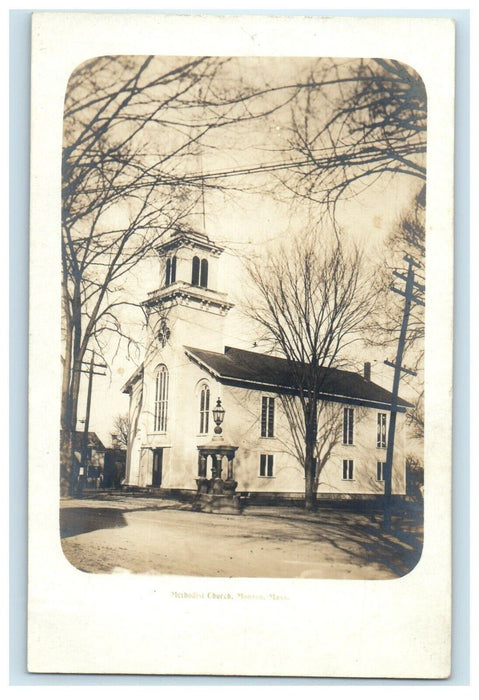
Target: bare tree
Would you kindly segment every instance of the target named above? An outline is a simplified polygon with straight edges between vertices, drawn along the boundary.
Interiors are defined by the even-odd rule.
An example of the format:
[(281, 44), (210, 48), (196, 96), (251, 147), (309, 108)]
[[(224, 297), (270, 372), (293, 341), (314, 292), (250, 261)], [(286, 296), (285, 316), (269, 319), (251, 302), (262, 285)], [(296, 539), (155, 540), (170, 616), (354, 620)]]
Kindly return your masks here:
[[(64, 142), (62, 166), (62, 263), (63, 334), (62, 429), (70, 435), (76, 428), (80, 379), (87, 351), (93, 349), (105, 360), (105, 346), (120, 339), (131, 340), (122, 326), (119, 310), (131, 304), (122, 290), (128, 273), (152, 252), (159, 241), (168, 231), (188, 225), (187, 219), (200, 197), (201, 177), (190, 177), (191, 172), (198, 169), (198, 149), (212, 130), (264, 116), (278, 106), (264, 103), (261, 94), (224, 79), (229, 59), (195, 58), (121, 57), (104, 56), (87, 61), (72, 74), (67, 88), (64, 115)], [(62, 463), (63, 484), (68, 483), (70, 464)]]
[(291, 158), (292, 167), (282, 178), (284, 184), (297, 195), (317, 201), (333, 211), (338, 201), (357, 196), (380, 178), (399, 175), (425, 182), (426, 176), (425, 158), (426, 154), (427, 99), (424, 85), (419, 75), (410, 67), (395, 60), (377, 59), (346, 60), (335, 59), (319, 59), (305, 82), (291, 110), (290, 134), (287, 146), (280, 148)]
[(129, 414), (119, 414), (115, 416), (113, 423), (113, 433), (116, 437), (118, 445), (122, 448), (126, 449), (128, 446), (128, 440), (130, 432)]
[[(342, 411), (341, 406), (330, 401), (320, 400), (317, 404), (317, 411), (312, 432), (316, 431), (315, 441), (313, 445), (311, 473), (312, 491), (311, 495), (306, 494), (306, 508), (314, 507), (316, 495), (322, 472), (330, 458), (334, 448), (339, 442), (342, 432), (342, 425), (341, 421)], [(287, 450), (305, 469), (308, 440), (303, 406), (299, 397), (289, 394), (279, 393), (278, 397), (288, 425), (288, 431), (291, 439), (282, 441)], [(311, 504), (307, 503), (310, 497)]]
[(334, 407), (326, 406), (321, 398), (330, 369), (343, 359), (347, 347), (358, 340), (374, 301), (371, 294), (369, 281), (364, 278), (360, 254), (357, 248), (346, 249), (340, 240), (312, 234), (303, 236), (263, 257), (247, 260), (246, 267), (253, 287), (246, 313), (263, 331), (262, 341), (267, 343), (272, 351), (278, 351), (286, 358), (294, 385), (294, 398), (284, 398), (283, 406), (290, 425), (294, 426), (293, 440), (296, 445), (296, 453), (305, 471), (305, 508), (315, 508), (316, 485), (321, 471), (337, 438)]

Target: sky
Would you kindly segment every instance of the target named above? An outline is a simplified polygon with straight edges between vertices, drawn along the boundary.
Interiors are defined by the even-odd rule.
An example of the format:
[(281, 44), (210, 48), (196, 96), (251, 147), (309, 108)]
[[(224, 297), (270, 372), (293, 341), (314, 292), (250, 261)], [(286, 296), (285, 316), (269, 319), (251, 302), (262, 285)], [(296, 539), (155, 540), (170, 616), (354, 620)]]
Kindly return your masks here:
[[(250, 323), (246, 323), (241, 311), (244, 275), (241, 259), (242, 254), (258, 254), (312, 225), (327, 228), (331, 227), (320, 205), (293, 197), (284, 187), (277, 174), (260, 174), (230, 178), (227, 184), (232, 187), (223, 192), (206, 186), (198, 207), (188, 218), (188, 223), (196, 230), (203, 231), (215, 242), (226, 248), (220, 260), (218, 291), (226, 292), (236, 307), (227, 315), (225, 344), (252, 350), (256, 335)], [(189, 156), (181, 165), (188, 172), (214, 172), (233, 168), (256, 166), (292, 158), (285, 145), (289, 143), (291, 116), (291, 107), (274, 112), (268, 119), (249, 122), (208, 135), (205, 148)], [(385, 176), (356, 196), (342, 201), (335, 212), (335, 222), (344, 237), (360, 246), (368, 264), (374, 264), (383, 256), (385, 240), (417, 191), (418, 185), (414, 178)], [(142, 360), (141, 352), (131, 359), (125, 343), (116, 348), (114, 341), (109, 348), (106, 376), (94, 376), (90, 425), (108, 447), (115, 416), (128, 411), (128, 396), (121, 393), (121, 387)], [(305, 75), (314, 65), (310, 59), (263, 59), (260, 65), (254, 60), (234, 63), (224, 79), (232, 84), (240, 80), (272, 85), (279, 80), (285, 83), (294, 82), (301, 70)], [(124, 281), (124, 298), (138, 304), (147, 297), (148, 292), (159, 287), (158, 261), (151, 257), (138, 265)], [(391, 371), (383, 365), (384, 358), (380, 350), (359, 348), (357, 352), (358, 361), (372, 361), (372, 379), (389, 389), (392, 382)], [(143, 341), (142, 318), (140, 311), (135, 319), (130, 309), (124, 316), (128, 329), (139, 341)], [(148, 134), (148, 144), (152, 151), (162, 148), (165, 129), (156, 131), (153, 127)], [(80, 421), (84, 418), (86, 402), (86, 379), (84, 375), (78, 413)], [(119, 221), (125, 213), (118, 211)], [(115, 219), (115, 211), (109, 215)]]

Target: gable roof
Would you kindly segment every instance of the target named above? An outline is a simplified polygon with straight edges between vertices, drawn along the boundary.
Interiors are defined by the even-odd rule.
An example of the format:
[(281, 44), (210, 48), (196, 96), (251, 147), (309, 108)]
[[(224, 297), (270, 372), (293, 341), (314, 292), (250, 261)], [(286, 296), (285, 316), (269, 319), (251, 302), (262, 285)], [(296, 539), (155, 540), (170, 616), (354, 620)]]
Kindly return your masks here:
[[(187, 356), (206, 370), (220, 382), (226, 384), (273, 391), (295, 392), (294, 374), (289, 363), (285, 358), (230, 347), (226, 347), (223, 354), (185, 346)], [(377, 406), (390, 409), (393, 394), (382, 387), (366, 379), (358, 373), (334, 368), (323, 368), (324, 374), (320, 395), (322, 399), (356, 404)], [(411, 404), (402, 399), (398, 399), (398, 410), (404, 412)]]
[[(95, 432), (89, 431), (88, 434), (88, 446), (98, 451), (105, 451), (106, 448), (98, 436)], [(72, 431), (73, 450), (81, 451), (83, 443), (84, 432), (80, 430)], [(62, 434), (66, 434), (66, 431), (61, 430)]]
[(142, 363), (133, 373), (126, 382), (121, 389), (121, 392), (127, 394), (131, 392), (134, 384), (140, 379), (142, 378), (143, 374), (144, 364)]

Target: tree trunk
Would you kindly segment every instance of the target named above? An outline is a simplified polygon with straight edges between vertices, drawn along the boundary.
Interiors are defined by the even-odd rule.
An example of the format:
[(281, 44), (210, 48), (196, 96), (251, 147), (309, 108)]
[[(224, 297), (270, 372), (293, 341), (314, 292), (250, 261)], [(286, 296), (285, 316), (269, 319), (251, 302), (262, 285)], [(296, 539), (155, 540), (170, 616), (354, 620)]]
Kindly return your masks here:
[(81, 359), (77, 358), (73, 364), (73, 375), (71, 379), (71, 383), (69, 401), (70, 424), (72, 430), (76, 430), (78, 408), (78, 404), (81, 375)]
[(73, 330), (70, 310), (66, 287), (66, 280), (64, 276), (62, 288), (64, 318), (65, 328), (64, 327), (65, 339), (63, 365), (62, 386), (61, 409), (61, 428), (64, 430), (71, 430), (71, 419), (69, 407), (69, 401), (71, 378), (72, 354), (72, 338)]
[(304, 408), (305, 432), (305, 460), (304, 464), (305, 474), (305, 509), (310, 511), (316, 509), (316, 481), (313, 468), (314, 460), (314, 454), (317, 437), (317, 401), (313, 398), (305, 402)]
[(313, 469), (314, 445), (309, 439), (306, 444), (305, 459), (304, 470), (305, 468), (305, 510), (314, 510), (316, 506), (316, 492), (315, 488), (316, 480), (314, 476)]
[(81, 374), (81, 358), (80, 354), (81, 340), (81, 314), (79, 302), (79, 292), (73, 297), (71, 307), (65, 286), (64, 290), (65, 336), (64, 358), (62, 386), (61, 421), (60, 473), (60, 495), (65, 496), (73, 493), (75, 476), (74, 471), (74, 445), (73, 436), (76, 429), (78, 402)]
[(60, 496), (67, 496), (71, 492), (72, 480), (73, 438), (73, 429), (71, 421), (71, 402), (70, 398), (72, 367), (72, 340), (73, 331), (70, 308), (67, 290), (67, 282), (66, 271), (64, 270), (62, 285), (62, 296), (65, 328), (64, 326), (65, 340), (63, 362), (61, 403), (60, 463)]
[(60, 435), (60, 496), (63, 497), (70, 495), (72, 493), (73, 471), (72, 467), (73, 451), (73, 434), (71, 430), (67, 429), (62, 429)]
[(315, 480), (312, 475), (311, 462), (309, 470), (305, 464), (305, 509), (310, 511), (315, 510), (316, 506), (316, 497), (314, 485), (315, 485)]

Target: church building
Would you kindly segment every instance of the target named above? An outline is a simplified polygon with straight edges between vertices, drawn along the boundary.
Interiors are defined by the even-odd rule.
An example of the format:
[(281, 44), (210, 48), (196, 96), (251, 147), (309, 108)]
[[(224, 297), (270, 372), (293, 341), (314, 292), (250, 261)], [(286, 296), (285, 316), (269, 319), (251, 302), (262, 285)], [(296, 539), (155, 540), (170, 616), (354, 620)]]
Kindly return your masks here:
[[(218, 267), (223, 249), (203, 234), (183, 231), (174, 233), (157, 248), (161, 269), (158, 289), (149, 293), (143, 305), (148, 317), (148, 340), (145, 361), (122, 388), (130, 397), (130, 431), (125, 480), (127, 486), (161, 488), (163, 492), (196, 493), (198, 479), (207, 477), (214, 468), (237, 483), (237, 492), (253, 499), (280, 498), (301, 498), (304, 494), (305, 479), (291, 425), (291, 413), (284, 402), (294, 396), (294, 385), (287, 359), (224, 345), (225, 319), (232, 305), (217, 287)], [(364, 374), (337, 369), (327, 369), (321, 397), (328, 411), (319, 412), (333, 422), (326, 457), (318, 455), (317, 493), (319, 497), (361, 497), (384, 493), (384, 476), (391, 393), (370, 380), (370, 366), (366, 362)], [(405, 494), (405, 411), (409, 404), (400, 400), (398, 409), (392, 480), (392, 494)], [(234, 446), (223, 462), (208, 459), (208, 449), (215, 441), (215, 428), (220, 422), (226, 444)], [(324, 427), (318, 424), (318, 434)]]

